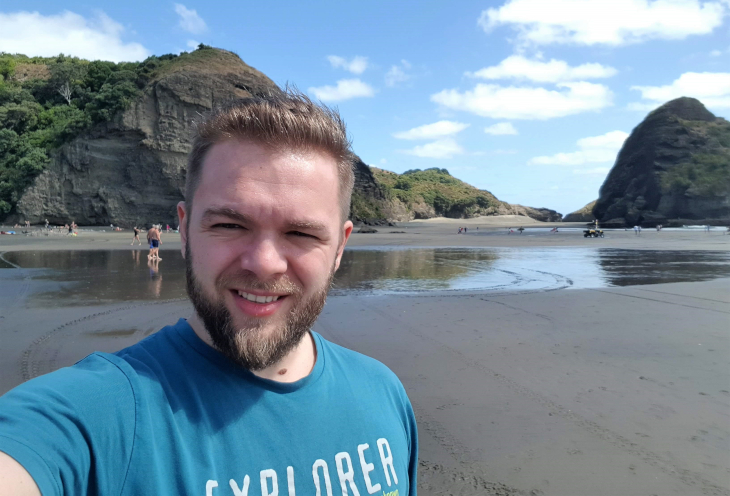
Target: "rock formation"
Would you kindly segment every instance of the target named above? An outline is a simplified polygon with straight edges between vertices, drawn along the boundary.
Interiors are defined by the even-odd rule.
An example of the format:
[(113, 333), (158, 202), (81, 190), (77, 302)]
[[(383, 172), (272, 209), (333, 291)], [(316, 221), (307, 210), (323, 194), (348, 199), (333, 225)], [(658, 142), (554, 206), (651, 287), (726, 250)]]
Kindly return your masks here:
[(210, 50), (209, 60), (204, 64), (174, 64), (162, 75), (148, 84), (129, 109), (118, 115), (110, 122), (100, 125), (53, 152), (49, 166), (24, 193), (17, 205), (18, 218), (40, 223), (46, 218), (53, 223), (75, 222), (81, 225), (106, 225), (111, 224), (127, 226), (161, 223), (174, 225), (177, 220), (176, 205), (183, 197), (187, 156), (190, 149), (191, 124), (200, 114), (227, 100), (280, 91), (274, 82), (260, 72), (244, 63), (237, 55), (223, 50)]
[(730, 224), (730, 122), (716, 117), (696, 99), (683, 97), (669, 102), (650, 113), (633, 131), (624, 144), (613, 167), (601, 188), (593, 213), (604, 226), (622, 227), (635, 225)]
[(595, 218), (592, 212), (597, 200), (594, 200), (582, 208), (565, 216), (563, 219), (564, 222), (592, 222)]

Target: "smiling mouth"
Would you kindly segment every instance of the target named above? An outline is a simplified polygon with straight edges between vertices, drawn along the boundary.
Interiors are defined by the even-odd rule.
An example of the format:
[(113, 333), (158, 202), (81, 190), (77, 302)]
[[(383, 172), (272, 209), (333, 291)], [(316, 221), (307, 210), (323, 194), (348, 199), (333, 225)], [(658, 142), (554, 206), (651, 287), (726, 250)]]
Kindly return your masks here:
[(279, 295), (275, 296), (271, 295), (270, 296), (256, 295), (238, 290), (240, 291), (236, 291), (239, 296), (251, 302), (263, 304), (268, 303), (274, 302), (280, 299), (285, 297), (287, 295)]

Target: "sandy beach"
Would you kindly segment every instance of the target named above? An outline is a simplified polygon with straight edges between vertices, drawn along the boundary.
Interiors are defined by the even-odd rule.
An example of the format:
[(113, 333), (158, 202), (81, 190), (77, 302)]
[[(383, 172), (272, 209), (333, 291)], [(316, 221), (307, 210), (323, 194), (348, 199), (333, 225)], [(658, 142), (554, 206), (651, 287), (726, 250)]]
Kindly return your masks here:
[[(398, 295), (353, 295), (331, 296), (314, 330), (333, 341), (381, 360), (401, 378), (417, 413), (420, 441), (419, 494), (424, 495), (730, 495), (730, 278), (703, 281), (591, 289), (572, 289), (432, 292)], [(21, 382), (70, 364), (95, 350), (116, 351), (191, 313), (191, 306), (184, 298), (51, 307), (38, 306), (33, 297), (50, 284), (34, 277), (28, 268), (0, 270), (0, 394)], [(719, 230), (644, 230), (640, 237), (629, 231), (607, 231), (605, 239), (583, 239), (581, 224), (564, 224), (559, 233), (546, 232), (555, 224), (527, 223), (525, 217), (419, 221), (377, 228), (378, 234), (352, 234), (349, 247), (499, 247), (503, 248), (592, 247), (638, 250), (729, 250), (730, 237)], [(54, 250), (130, 250), (131, 232), (84, 231), (78, 236), (0, 236), (0, 252)], [(180, 249), (179, 234), (163, 234), (161, 252)], [(506, 234), (506, 227), (526, 227), (525, 234)], [(468, 226), (468, 235), (456, 235), (457, 227)]]

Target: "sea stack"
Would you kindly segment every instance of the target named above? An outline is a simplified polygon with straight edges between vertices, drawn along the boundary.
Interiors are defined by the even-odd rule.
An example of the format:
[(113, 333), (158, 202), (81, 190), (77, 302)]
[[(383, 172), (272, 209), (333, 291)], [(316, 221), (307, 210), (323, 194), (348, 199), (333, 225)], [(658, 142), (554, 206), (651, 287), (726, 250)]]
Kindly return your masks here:
[(652, 111), (632, 132), (625, 142), (614, 165), (601, 188), (593, 213), (604, 227), (621, 227), (639, 224), (646, 226), (696, 224), (730, 225), (730, 124), (727, 120), (714, 116), (698, 99), (683, 97), (671, 101)]

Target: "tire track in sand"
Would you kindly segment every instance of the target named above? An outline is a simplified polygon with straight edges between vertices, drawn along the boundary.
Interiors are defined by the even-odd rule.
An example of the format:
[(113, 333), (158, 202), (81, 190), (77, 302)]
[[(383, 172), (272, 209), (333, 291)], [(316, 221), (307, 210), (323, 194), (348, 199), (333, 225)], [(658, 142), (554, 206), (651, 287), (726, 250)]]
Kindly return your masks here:
[[(136, 308), (178, 303), (185, 301), (188, 298), (178, 298), (180, 299), (136, 303), (86, 315), (62, 324), (47, 332), (33, 341), (22, 353), (20, 364), (22, 381), (26, 381), (55, 369), (56, 362), (61, 346), (51, 347), (51, 341), (63, 334), (72, 332), (74, 327), (104, 317)], [(178, 314), (180, 310), (176, 309), (162, 315)]]

